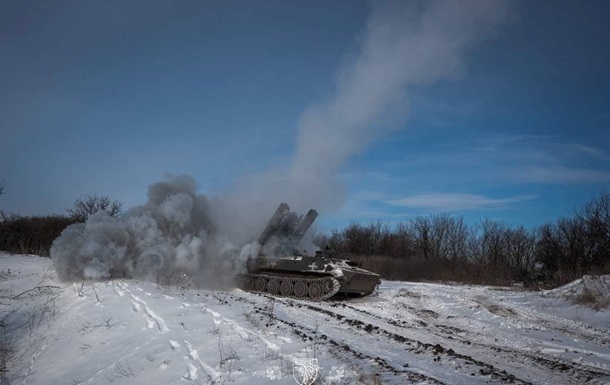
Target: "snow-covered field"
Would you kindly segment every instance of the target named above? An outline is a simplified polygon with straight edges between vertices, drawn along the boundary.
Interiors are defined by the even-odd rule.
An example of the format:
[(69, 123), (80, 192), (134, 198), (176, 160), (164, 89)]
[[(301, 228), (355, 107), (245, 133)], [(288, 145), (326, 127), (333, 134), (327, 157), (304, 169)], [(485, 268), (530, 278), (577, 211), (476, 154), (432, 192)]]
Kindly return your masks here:
[(480, 384), (487, 383), (576, 384), (610, 384), (610, 309), (596, 311), (566, 300), (561, 290), (543, 293), (485, 287), (384, 281), (377, 296), (359, 299), (314, 303), (289, 299), (276, 299), (239, 290), (219, 291), (165, 287), (152, 283), (127, 280), (66, 284), (57, 280), (50, 260), (34, 256), (13, 256), (0, 254), (0, 327), (2, 350), (14, 353), (6, 364), (5, 379), (15, 384), (296, 384), (292, 366), (297, 358), (318, 358), (319, 374), (316, 384), (410, 384)]

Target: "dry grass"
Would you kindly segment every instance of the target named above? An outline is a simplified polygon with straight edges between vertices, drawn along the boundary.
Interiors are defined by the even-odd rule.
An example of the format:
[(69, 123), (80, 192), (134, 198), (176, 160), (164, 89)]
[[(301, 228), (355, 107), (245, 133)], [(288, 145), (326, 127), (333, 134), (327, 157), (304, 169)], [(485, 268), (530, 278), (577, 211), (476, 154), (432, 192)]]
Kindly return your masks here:
[(362, 373), (358, 376), (357, 380), (357, 384), (368, 385), (381, 385), (383, 384), (379, 376), (379, 374), (372, 374), (370, 375)]
[(598, 293), (595, 293), (587, 288), (585, 288), (582, 292), (573, 298), (572, 302), (575, 304), (586, 306), (598, 311), (604, 309), (608, 309), (610, 306), (610, 297), (604, 296)]

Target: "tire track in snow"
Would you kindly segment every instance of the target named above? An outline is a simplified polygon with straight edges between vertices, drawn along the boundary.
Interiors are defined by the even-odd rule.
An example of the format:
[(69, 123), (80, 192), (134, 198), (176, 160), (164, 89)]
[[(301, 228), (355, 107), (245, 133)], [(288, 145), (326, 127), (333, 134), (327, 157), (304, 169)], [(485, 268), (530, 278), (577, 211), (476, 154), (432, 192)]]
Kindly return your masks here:
[[(314, 303), (288, 299), (274, 298), (275, 303), (298, 308), (302, 311), (303, 316), (290, 317), (286, 319), (274, 318), (278, 321), (289, 326), (299, 335), (306, 338), (319, 340), (321, 331), (326, 342), (340, 350), (367, 361), (375, 361), (385, 370), (408, 378), (408, 373), (420, 375), (419, 370), (423, 369), (427, 373), (437, 373), (437, 369), (429, 370), (438, 364), (440, 370), (452, 369), (463, 374), (480, 375), (484, 378), (491, 377), (492, 381), (553, 384), (558, 383), (574, 384), (593, 383), (608, 378), (608, 372), (605, 364), (592, 362), (584, 363), (556, 357), (531, 350), (521, 350), (496, 344), (491, 340), (487, 343), (481, 341), (473, 331), (460, 329), (443, 323), (434, 312), (405, 307), (407, 311), (417, 316), (412, 322), (401, 323), (400, 318), (390, 319), (342, 302), (328, 302)], [(373, 339), (377, 335), (381, 335), (391, 340), (391, 343), (405, 346), (415, 354), (412, 358), (419, 364), (414, 366), (415, 371), (405, 370), (393, 354), (363, 346), (347, 346), (343, 342), (346, 331), (352, 331), (357, 342), (367, 332)], [(236, 301), (244, 301), (260, 307), (259, 311), (267, 311), (261, 301), (270, 296), (262, 294), (238, 293), (229, 293), (229, 297)], [(315, 319), (310, 311), (314, 311), (329, 316), (332, 321), (324, 324), (320, 329), (308, 327), (308, 320)], [(517, 308), (514, 312), (506, 312), (507, 316), (518, 316), (521, 309)], [(531, 372), (526, 378), (518, 378), (509, 372), (516, 373), (521, 376)], [(429, 377), (426, 381), (436, 383), (441, 380)], [(449, 384), (453, 381), (441, 375)], [(372, 346), (380, 344), (376, 339)], [(446, 356), (442, 362), (436, 360)], [(524, 372), (523, 367), (532, 370)], [(426, 363), (423, 357), (428, 357)]]
[[(418, 330), (414, 325), (404, 325), (396, 321), (347, 305), (342, 302), (337, 304), (325, 302), (318, 303), (304, 302), (296, 300), (275, 298), (275, 301), (291, 307), (303, 308), (315, 311), (333, 317), (341, 323), (347, 323), (354, 332), (360, 334), (364, 331), (370, 334), (379, 334), (401, 344), (408, 344), (410, 349), (417, 354), (431, 350), (436, 357), (444, 355), (457, 359), (462, 359), (466, 363), (474, 364), (480, 368), (479, 373), (485, 376), (489, 375), (498, 380), (516, 383), (530, 384), (528, 380), (521, 379), (496, 366), (500, 360), (493, 364), (466, 354), (460, 354), (450, 348), (448, 349), (438, 344), (417, 340), (381, 327), (372, 324), (370, 319), (359, 317), (353, 314), (339, 314), (327, 307), (343, 307), (358, 312), (367, 317), (373, 318), (400, 328)], [(566, 362), (549, 360), (535, 355), (517, 350), (502, 349), (495, 346), (468, 342), (467, 344), (493, 350), (492, 357), (503, 352), (508, 360), (516, 354), (526, 359), (525, 365), (539, 364), (544, 373), (559, 372), (555, 377), (564, 378), (561, 374), (572, 374), (581, 383), (596, 377), (604, 377), (606, 373), (593, 371), (587, 368), (575, 367)], [(293, 326), (297, 326), (309, 330), (313, 335), (320, 334), (310, 328), (287, 321), (280, 320)], [(360, 352), (352, 350), (356, 356), (374, 358), (369, 354)], [(379, 362), (382, 367), (389, 368), (388, 361), (383, 359)], [(396, 373), (405, 373), (406, 371), (393, 367), (389, 370)], [(444, 340), (443, 344), (447, 343), (447, 335), (435, 335)], [(345, 346), (336, 344), (346, 350)], [(374, 357), (376, 361), (380, 357)]]
[[(494, 351), (494, 355), (501, 353), (503, 357), (495, 362), (499, 363), (513, 362), (521, 365), (532, 365), (548, 373), (562, 373), (569, 374), (581, 383), (588, 381), (593, 378), (604, 378), (610, 373), (606, 364), (594, 362), (587, 363), (563, 359), (534, 352), (505, 347), (478, 342), (476, 338), (469, 339), (453, 335), (447, 335), (447, 330), (443, 330), (447, 325), (438, 324), (433, 320), (426, 320), (443, 334), (426, 325), (426, 330), (444, 340), (443, 344), (449, 343), (448, 339), (462, 344)], [(401, 323), (395, 320), (380, 316), (344, 303), (333, 304), (321, 303), (319, 306), (337, 308), (346, 308), (393, 326), (406, 329), (417, 329), (410, 325)], [(359, 319), (355, 324), (359, 329), (370, 320)], [(338, 315), (347, 319), (354, 316), (343, 313)], [(316, 308), (323, 313), (333, 312), (327, 309)], [(303, 305), (311, 309), (316, 307), (308, 303)], [(415, 314), (420, 315), (415, 309), (408, 309)], [(478, 354), (474, 351), (468, 354)], [(487, 353), (485, 357), (491, 357)], [(363, 323), (358, 326), (358, 322)]]
[[(416, 371), (407, 369), (403, 366), (397, 367), (387, 359), (382, 358), (378, 355), (348, 345), (340, 338), (334, 339), (325, 334), (320, 335), (319, 331), (309, 326), (300, 324), (271, 315), (272, 319), (286, 326), (304, 341), (312, 341), (317, 338), (320, 338), (328, 344), (329, 353), (342, 357), (346, 354), (356, 358), (366, 365), (377, 365), (383, 372), (388, 372), (401, 379), (399, 383), (403, 385), (405, 377), (410, 383), (423, 384), (445, 385), (445, 383), (436, 378), (430, 376)], [(245, 296), (230, 294), (229, 295), (234, 301), (244, 301), (253, 305), (256, 310), (261, 311), (265, 311), (261, 304), (248, 298)], [(278, 354), (280, 358), (294, 362), (294, 356), (283, 354)], [(245, 294), (266, 298), (271, 297), (258, 293), (253, 294)], [(297, 302), (296, 300), (290, 300)]]
[[(310, 303), (297, 303), (296, 305), (306, 309), (321, 313), (334, 318), (341, 324), (346, 323), (354, 329), (354, 333), (365, 335), (364, 333), (371, 335), (380, 335), (387, 338), (394, 343), (407, 346), (406, 350), (418, 355), (424, 352), (432, 353), (435, 362), (439, 364), (441, 362), (439, 357), (446, 356), (452, 361), (462, 361), (468, 366), (473, 365), (479, 368), (479, 374), (487, 376), (488, 375), (497, 380), (505, 382), (527, 384), (532, 384), (528, 381), (520, 378), (487, 362), (482, 361), (469, 355), (457, 352), (450, 348), (448, 349), (437, 343), (423, 342), (406, 336), (379, 326), (379, 324), (374, 325), (368, 320), (364, 320), (337, 313), (334, 311), (315, 306)], [(462, 365), (456, 365), (456, 369), (460, 369)], [(294, 307), (295, 303), (287, 305)], [(471, 368), (466, 371), (471, 372)]]

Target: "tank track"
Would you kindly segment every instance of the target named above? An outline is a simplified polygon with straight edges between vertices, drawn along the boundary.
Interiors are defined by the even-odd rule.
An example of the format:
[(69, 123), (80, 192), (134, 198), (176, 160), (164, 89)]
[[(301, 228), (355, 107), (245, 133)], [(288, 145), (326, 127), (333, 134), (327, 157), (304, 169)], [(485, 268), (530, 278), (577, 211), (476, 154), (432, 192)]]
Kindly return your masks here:
[(240, 286), (244, 291), (259, 293), (264, 293), (279, 297), (313, 301), (317, 302), (326, 300), (337, 294), (340, 290), (341, 284), (338, 280), (330, 276), (314, 278), (289, 277), (263, 274), (244, 274), (239, 276)]

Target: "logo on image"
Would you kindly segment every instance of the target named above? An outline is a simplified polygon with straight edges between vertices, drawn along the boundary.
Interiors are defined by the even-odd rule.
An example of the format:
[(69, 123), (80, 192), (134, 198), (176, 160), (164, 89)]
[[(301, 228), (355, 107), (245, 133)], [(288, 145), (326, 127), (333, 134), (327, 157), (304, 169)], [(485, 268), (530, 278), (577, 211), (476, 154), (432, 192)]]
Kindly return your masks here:
[(317, 358), (294, 358), (293, 373), (294, 379), (301, 385), (309, 385), (313, 384), (316, 379), (318, 375), (318, 363)]

